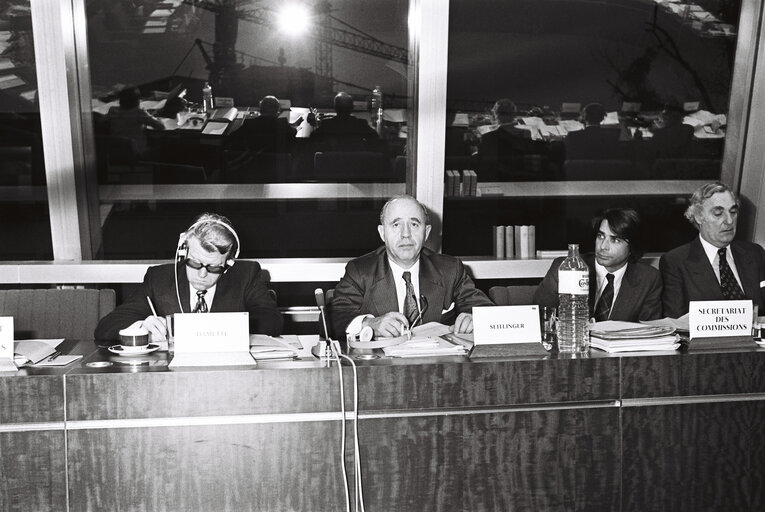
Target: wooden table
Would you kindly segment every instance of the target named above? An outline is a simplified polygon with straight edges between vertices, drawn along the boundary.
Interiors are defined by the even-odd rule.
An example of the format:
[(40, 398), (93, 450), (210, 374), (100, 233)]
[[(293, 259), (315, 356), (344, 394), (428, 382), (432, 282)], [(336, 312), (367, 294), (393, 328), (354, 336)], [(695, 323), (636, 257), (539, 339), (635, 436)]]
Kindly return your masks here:
[[(763, 510), (764, 502), (765, 349), (743, 349), (651, 355), (609, 356), (595, 350), (589, 358), (567, 359), (555, 357), (470, 360), (460, 357), (431, 359), (359, 361), (359, 429), (366, 510), (594, 510)], [(273, 362), (250, 369), (207, 368), (168, 371), (164, 352), (145, 357), (147, 364), (89, 368), (86, 363), (115, 360), (108, 351), (94, 349), (82, 363), (65, 371), (0, 377), (3, 400), (0, 406), (0, 510), (97, 510), (343, 510), (344, 493), (340, 469), (340, 409), (338, 368), (318, 361)], [(351, 409), (352, 370), (344, 368), (347, 407)], [(352, 459), (345, 460), (352, 481)]]

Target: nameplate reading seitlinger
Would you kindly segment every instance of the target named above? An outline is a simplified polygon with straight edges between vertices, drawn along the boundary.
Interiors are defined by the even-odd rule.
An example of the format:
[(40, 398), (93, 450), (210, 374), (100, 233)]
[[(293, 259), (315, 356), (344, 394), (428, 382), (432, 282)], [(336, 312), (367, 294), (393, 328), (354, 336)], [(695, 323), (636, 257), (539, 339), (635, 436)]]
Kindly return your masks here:
[(0, 358), (5, 359), (13, 360), (14, 356), (14, 321), (13, 317), (0, 317)]
[(499, 306), (473, 307), (474, 346), (487, 345), (533, 343), (541, 343), (541, 333), (538, 306), (534, 305), (526, 306)]
[(690, 301), (689, 306), (689, 324), (690, 338), (736, 337), (741, 336), (752, 336), (753, 308), (751, 300), (723, 300), (721, 301)]

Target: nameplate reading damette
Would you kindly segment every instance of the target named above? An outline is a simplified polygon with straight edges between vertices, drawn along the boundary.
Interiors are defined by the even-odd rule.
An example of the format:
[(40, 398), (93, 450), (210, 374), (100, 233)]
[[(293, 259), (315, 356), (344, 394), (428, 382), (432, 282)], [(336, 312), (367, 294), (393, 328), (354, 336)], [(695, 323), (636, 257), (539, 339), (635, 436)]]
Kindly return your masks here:
[(187, 313), (174, 315), (174, 344), (175, 350), (173, 358), (169, 365), (170, 368), (184, 366), (215, 366), (248, 365), (256, 364), (249, 351), (249, 314), (245, 312), (220, 313)]
[(689, 330), (691, 339), (702, 338), (738, 337), (746, 336), (751, 338), (753, 317), (753, 308), (751, 300), (736, 300), (724, 301), (691, 301), (689, 305)]
[(13, 360), (14, 356), (14, 317), (0, 317), (0, 358), (3, 359)]

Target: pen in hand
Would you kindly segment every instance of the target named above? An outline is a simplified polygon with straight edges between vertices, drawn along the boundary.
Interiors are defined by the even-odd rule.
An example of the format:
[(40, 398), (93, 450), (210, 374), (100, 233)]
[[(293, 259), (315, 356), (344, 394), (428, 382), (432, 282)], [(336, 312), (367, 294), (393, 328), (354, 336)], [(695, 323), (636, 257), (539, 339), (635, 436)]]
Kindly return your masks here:
[(157, 317), (158, 316), (155, 308), (149, 296), (146, 296), (147, 301), (153, 315), (153, 316)]

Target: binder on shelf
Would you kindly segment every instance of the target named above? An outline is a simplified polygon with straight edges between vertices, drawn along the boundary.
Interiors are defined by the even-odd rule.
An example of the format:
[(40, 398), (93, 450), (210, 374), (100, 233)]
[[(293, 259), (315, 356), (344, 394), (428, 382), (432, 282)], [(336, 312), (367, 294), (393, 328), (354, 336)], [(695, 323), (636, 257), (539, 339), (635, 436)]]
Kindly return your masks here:
[(516, 259), (521, 258), (522, 245), (521, 226), (517, 225), (514, 228), (514, 239), (515, 257)]
[(508, 226), (504, 226), (504, 233), (505, 253), (507, 259), (511, 259), (515, 258), (514, 232), (514, 226), (510, 225)]
[(505, 230), (504, 226), (492, 226), (493, 231), (493, 244), (494, 256), (498, 259), (503, 259), (505, 256), (505, 238), (504, 236)]
[(520, 243), (518, 248), (517, 246), (517, 251), (521, 259), (529, 259), (529, 229), (527, 225), (519, 225), (520, 237)]
[(535, 259), (536, 251), (536, 229), (535, 225), (528, 225), (528, 258)]

